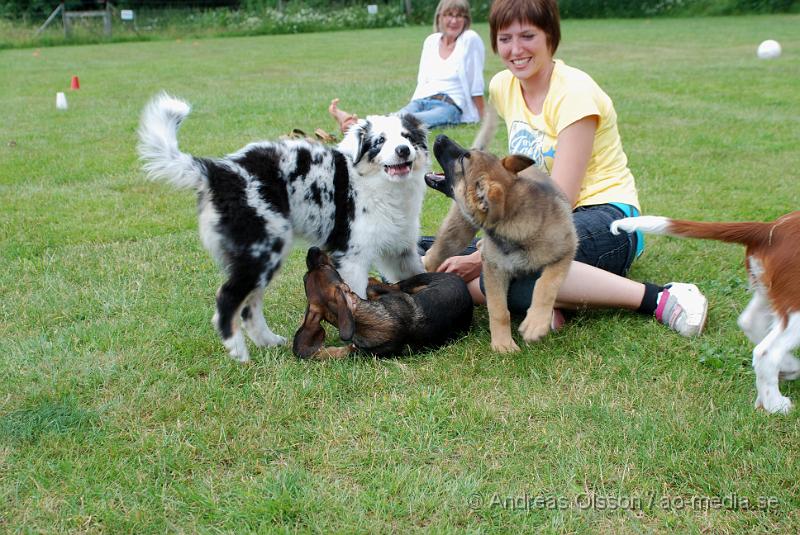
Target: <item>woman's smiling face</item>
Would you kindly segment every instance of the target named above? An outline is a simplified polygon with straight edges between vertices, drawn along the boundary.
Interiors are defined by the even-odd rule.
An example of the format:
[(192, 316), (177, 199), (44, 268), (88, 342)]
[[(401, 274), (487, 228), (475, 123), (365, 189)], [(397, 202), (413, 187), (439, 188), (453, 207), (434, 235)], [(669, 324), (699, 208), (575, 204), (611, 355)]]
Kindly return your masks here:
[(509, 26), (500, 30), (497, 34), (497, 52), (506, 67), (518, 78), (522, 80), (528, 79), (535, 75), (552, 62), (553, 57), (549, 47), (546, 33), (535, 25), (525, 22), (516, 21)]
[(464, 30), (466, 20), (466, 16), (462, 13), (454, 9), (450, 9), (439, 15), (439, 28), (441, 29), (442, 33), (453, 39), (457, 38)]

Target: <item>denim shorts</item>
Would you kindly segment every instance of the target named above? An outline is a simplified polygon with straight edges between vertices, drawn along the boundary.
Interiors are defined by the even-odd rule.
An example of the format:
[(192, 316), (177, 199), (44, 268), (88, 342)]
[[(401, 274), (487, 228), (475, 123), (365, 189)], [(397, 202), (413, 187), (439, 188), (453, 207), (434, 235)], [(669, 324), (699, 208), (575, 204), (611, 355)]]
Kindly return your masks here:
[(462, 113), (460, 109), (454, 104), (440, 100), (427, 98), (413, 100), (397, 113), (409, 113), (415, 116), (429, 128), (450, 124), (456, 124), (460, 122)]
[[(579, 242), (575, 257), (575, 260), (621, 276), (626, 275), (636, 255), (637, 243), (636, 235), (622, 232), (614, 236), (610, 231), (610, 223), (626, 216), (618, 207), (608, 204), (599, 205), (578, 207), (573, 212), (573, 218)], [(529, 275), (518, 276), (511, 281), (508, 294), (508, 308), (514, 314), (524, 314), (530, 306), (534, 287), (541, 273), (537, 272)], [(422, 255), (433, 244), (433, 237), (424, 237), (420, 239), (419, 248)], [(475, 252), (477, 239), (460, 254), (465, 255)], [(485, 295), (483, 274), (481, 274), (480, 286)]]

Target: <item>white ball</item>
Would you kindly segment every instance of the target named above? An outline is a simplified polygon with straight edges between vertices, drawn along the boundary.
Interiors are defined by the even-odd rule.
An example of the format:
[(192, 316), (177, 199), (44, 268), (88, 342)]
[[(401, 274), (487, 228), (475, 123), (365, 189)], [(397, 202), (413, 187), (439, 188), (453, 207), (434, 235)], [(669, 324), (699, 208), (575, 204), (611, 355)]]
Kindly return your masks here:
[(780, 45), (777, 41), (769, 39), (762, 42), (758, 47), (757, 52), (757, 56), (762, 59), (772, 59), (776, 58), (780, 56), (782, 50)]

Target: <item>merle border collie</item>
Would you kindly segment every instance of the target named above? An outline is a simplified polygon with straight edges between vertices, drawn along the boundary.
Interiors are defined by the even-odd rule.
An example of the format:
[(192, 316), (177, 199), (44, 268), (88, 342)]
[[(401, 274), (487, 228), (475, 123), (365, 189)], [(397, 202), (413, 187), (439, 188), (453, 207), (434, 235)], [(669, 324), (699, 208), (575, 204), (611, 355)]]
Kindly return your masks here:
[(166, 181), (177, 187), (197, 190), (199, 230), (203, 245), (219, 263), (227, 278), (217, 292), (213, 323), (232, 358), (244, 363), (250, 359), (240, 324), (257, 347), (283, 344), (287, 340), (269, 330), (262, 312), (264, 291), (291, 250), (295, 236), (328, 252), (343, 279), (358, 296), (365, 298), (369, 271), (374, 265), (388, 282), (395, 282), (425, 272), (416, 248), (419, 232), (419, 218), (426, 187), (423, 177), (430, 164), (425, 127), (411, 115), (370, 116), (351, 127), (336, 148), (307, 140), (258, 141), (222, 158), (201, 158), (179, 151), (176, 132), (190, 111), (189, 103), (163, 93), (153, 98), (143, 111), (139, 132), (139, 154), (149, 179)]

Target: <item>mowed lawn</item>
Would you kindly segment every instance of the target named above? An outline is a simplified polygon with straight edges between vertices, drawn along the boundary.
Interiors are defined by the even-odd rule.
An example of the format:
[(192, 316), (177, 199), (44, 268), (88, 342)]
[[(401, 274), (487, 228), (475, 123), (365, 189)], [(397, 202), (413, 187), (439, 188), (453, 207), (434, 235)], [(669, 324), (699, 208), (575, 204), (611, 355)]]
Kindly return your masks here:
[[(202, 155), (223, 155), (252, 140), (276, 137), (293, 129), (335, 128), (325, 109), (333, 96), (359, 115), (397, 110), (412, 94), (425, 27), (268, 37), (153, 42), (0, 51), (0, 382), (0, 532), (115, 532), (524, 533), (688, 533), (797, 532), (800, 528), (800, 430), (797, 411), (778, 417), (755, 411), (750, 342), (736, 328), (736, 317), (748, 301), (740, 246), (653, 237), (630, 275), (637, 280), (696, 282), (711, 301), (706, 334), (686, 340), (650, 319), (618, 311), (585, 311), (571, 318), (563, 330), (511, 356), (491, 353), (486, 310), (478, 311), (470, 335), (439, 350), (384, 361), (362, 356), (329, 363), (299, 362), (287, 347), (251, 350), (253, 363), (243, 367), (228, 359), (209, 321), (221, 275), (197, 239), (194, 194), (144, 180), (135, 153), (138, 116), (147, 99), (162, 89), (186, 98), (195, 106), (179, 135), (181, 149)], [(591, 74), (615, 101), (625, 146), (646, 213), (707, 220), (769, 220), (800, 207), (800, 15), (672, 20), (565, 21), (559, 57)], [(300, 246), (267, 292), (266, 318), (275, 331), (290, 338), (303, 318), (304, 248)], [(431, 191), (424, 209), (423, 232), (434, 233), (449, 204)], [(767, 37), (781, 41), (785, 53), (775, 61), (757, 60), (755, 47)], [(465, 125), (446, 132), (467, 144), (477, 128)], [(487, 79), (502, 67), (487, 45)], [(68, 111), (55, 110), (55, 92), (66, 91)], [(783, 393), (800, 402), (800, 384), (784, 384)], [(492, 148), (500, 154), (507, 140), (501, 134)], [(68, 90), (73, 74), (80, 78), (80, 91)], [(487, 39), (487, 25), (475, 28)]]

